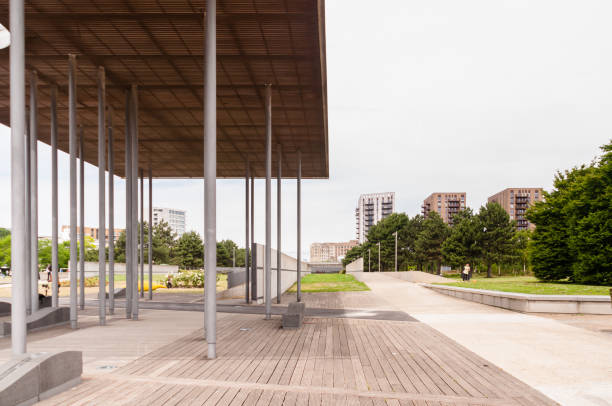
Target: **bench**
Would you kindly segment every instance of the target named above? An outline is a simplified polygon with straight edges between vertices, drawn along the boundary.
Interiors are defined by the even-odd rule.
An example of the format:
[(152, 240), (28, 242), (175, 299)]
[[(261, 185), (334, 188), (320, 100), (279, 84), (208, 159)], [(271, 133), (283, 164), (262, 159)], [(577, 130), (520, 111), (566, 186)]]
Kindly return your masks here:
[(286, 313), (282, 315), (282, 327), (285, 329), (300, 328), (302, 325), (305, 312), (305, 302), (293, 302), (289, 304)]

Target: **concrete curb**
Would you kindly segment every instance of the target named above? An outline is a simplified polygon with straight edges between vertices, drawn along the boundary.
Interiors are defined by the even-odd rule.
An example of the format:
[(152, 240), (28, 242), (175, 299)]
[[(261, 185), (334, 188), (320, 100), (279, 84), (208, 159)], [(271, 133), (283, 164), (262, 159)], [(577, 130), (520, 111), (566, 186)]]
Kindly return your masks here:
[[(70, 309), (67, 307), (52, 308), (48, 307), (37, 311), (26, 318), (27, 327), (27, 331), (31, 331), (54, 326), (66, 323), (70, 320)], [(11, 321), (5, 321), (0, 324), (0, 336), (7, 336), (11, 334)]]
[(466, 300), (488, 305), (526, 313), (549, 313), (572, 314), (595, 314), (612, 315), (612, 309), (611, 298), (607, 296), (571, 295), (541, 295), (505, 292), (427, 284), (421, 285), (442, 294)]

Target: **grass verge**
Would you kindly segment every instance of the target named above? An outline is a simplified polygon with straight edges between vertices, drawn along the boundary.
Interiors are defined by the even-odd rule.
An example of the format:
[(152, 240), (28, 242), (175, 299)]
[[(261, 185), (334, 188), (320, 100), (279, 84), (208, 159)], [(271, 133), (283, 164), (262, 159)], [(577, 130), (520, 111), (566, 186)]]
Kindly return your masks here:
[(566, 282), (543, 282), (532, 276), (519, 276), (517, 277), (503, 277), (491, 278), (477, 277), (468, 282), (463, 282), (435, 283), (439, 285), (462, 287), (476, 289), (532, 294), (555, 295), (609, 295), (610, 287), (605, 286), (583, 285)]
[[(310, 274), (303, 277), (301, 281), (301, 288), (302, 292), (316, 293), (319, 292), (338, 292), (361, 291), (365, 291), (370, 290), (366, 284), (355, 279), (353, 275), (341, 274)], [(295, 283), (287, 292), (296, 292), (297, 288)]]

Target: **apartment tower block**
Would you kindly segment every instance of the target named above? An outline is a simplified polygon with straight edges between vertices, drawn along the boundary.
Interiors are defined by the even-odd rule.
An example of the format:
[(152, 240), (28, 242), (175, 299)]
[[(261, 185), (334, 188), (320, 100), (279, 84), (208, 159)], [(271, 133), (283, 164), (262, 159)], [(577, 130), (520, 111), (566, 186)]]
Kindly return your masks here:
[(442, 218), (445, 223), (452, 225), (452, 216), (458, 212), (466, 208), (466, 192), (436, 192), (428, 196), (424, 201), (422, 207), (422, 213), (425, 218), (429, 215), (430, 212), (437, 212)]
[(525, 215), (528, 208), (536, 202), (543, 200), (543, 188), (507, 188), (489, 197), (487, 202), (495, 202), (501, 205), (509, 215), (511, 220), (516, 220), (517, 228), (518, 230), (533, 229), (536, 227), (526, 219)]
[(357, 207), (355, 211), (356, 221), (356, 233), (357, 239), (360, 244), (367, 240), (367, 234), (370, 228), (384, 218), (395, 212), (395, 192), (388, 192), (386, 193), (363, 194), (359, 198)]

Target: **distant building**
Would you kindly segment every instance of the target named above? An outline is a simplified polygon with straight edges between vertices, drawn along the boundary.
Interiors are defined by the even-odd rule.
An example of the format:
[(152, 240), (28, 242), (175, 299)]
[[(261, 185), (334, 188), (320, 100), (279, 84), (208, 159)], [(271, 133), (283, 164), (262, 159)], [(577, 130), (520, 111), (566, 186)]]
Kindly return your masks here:
[(177, 209), (163, 208), (153, 207), (153, 225), (158, 225), (161, 221), (165, 221), (170, 227), (179, 237), (183, 235), (186, 231), (186, 211)]
[(310, 262), (313, 263), (340, 262), (340, 258), (345, 256), (348, 251), (359, 244), (357, 240), (352, 240), (347, 242), (331, 243), (333, 242), (317, 243), (312, 243), (310, 247)]
[(536, 202), (543, 200), (543, 188), (507, 188), (488, 198), (488, 202), (495, 202), (501, 205), (509, 215), (511, 220), (516, 220), (518, 230), (534, 229), (535, 225), (531, 223), (526, 219), (525, 214), (527, 209)]
[(427, 197), (424, 201), (422, 207), (422, 215), (427, 218), (430, 212), (437, 212), (447, 224), (452, 224), (452, 216), (456, 213), (466, 208), (466, 192), (436, 192)]
[[(92, 227), (85, 227), (84, 230), (85, 235), (94, 239), (97, 246), (99, 239), (99, 229)], [(70, 225), (63, 225), (60, 232), (59, 239), (63, 241), (66, 241), (70, 239)], [(125, 231), (125, 229), (114, 228), (114, 240), (117, 241), (121, 233)], [(105, 230), (105, 237), (108, 244), (109, 232), (108, 226)], [(77, 238), (80, 238), (80, 228), (76, 226)]]
[(357, 239), (360, 244), (366, 241), (368, 232), (370, 228), (384, 218), (395, 212), (395, 193), (393, 192), (384, 193), (364, 194), (359, 197), (358, 204), (355, 212), (356, 218), (356, 233)]

